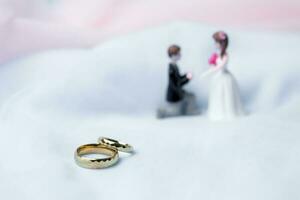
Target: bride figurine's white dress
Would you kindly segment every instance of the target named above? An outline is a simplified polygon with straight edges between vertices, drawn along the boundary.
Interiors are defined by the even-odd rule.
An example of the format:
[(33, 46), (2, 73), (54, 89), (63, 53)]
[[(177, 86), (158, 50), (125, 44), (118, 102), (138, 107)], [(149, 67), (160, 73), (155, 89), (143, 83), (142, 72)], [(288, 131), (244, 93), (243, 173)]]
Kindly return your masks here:
[(209, 94), (208, 109), (208, 115), (210, 119), (215, 120), (228, 120), (244, 115), (244, 112), (240, 97), (238, 85), (233, 75), (228, 71), (227, 67), (228, 59), (228, 55), (224, 55), (223, 57), (219, 56), (216, 61), (216, 65), (211, 68), (208, 74), (212, 74), (212, 77)]

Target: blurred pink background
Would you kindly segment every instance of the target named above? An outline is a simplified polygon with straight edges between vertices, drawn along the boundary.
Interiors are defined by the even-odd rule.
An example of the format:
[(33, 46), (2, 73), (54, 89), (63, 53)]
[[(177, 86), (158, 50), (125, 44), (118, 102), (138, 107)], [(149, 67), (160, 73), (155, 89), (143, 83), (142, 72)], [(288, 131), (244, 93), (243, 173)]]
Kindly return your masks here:
[(118, 35), (159, 25), (174, 21), (193, 21), (207, 25), (213, 25), (221, 28), (232, 27), (241, 29), (252, 30), (284, 31), (300, 33), (300, 0), (294, 0), (191, 0), (187, 1), (179, 0), (21, 0), (0, 0), (0, 40), (1, 44), (0, 53), (0, 63), (8, 61), (14, 58), (45, 49), (58, 48), (91, 47), (103, 41)]

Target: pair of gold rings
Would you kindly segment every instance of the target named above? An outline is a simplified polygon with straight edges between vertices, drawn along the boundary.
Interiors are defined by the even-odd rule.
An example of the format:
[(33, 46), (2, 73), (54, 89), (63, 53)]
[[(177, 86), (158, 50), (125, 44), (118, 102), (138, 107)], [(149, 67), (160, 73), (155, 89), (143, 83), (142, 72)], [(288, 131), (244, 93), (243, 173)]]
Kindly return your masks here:
[[(134, 148), (130, 145), (113, 139), (104, 137), (100, 137), (97, 144), (89, 144), (83, 145), (79, 147), (76, 149), (74, 157), (77, 164), (81, 167), (91, 169), (100, 169), (109, 167), (117, 163), (119, 159), (119, 151), (128, 153), (132, 153)], [(108, 157), (102, 158), (93, 158), (85, 157), (90, 154), (101, 154), (106, 156)]]

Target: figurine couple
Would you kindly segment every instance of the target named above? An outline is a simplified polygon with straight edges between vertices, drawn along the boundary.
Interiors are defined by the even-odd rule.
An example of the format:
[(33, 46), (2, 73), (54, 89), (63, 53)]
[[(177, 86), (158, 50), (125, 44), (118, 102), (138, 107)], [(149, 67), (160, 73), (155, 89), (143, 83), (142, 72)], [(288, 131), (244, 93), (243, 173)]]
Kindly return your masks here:
[[(220, 31), (213, 34), (213, 38), (217, 47), (217, 51), (212, 54), (209, 60), (210, 69), (205, 72), (201, 75), (201, 79), (210, 75), (212, 76), (209, 94), (208, 107), (208, 115), (211, 120), (223, 120), (232, 119), (243, 115), (244, 113), (240, 97), (238, 85), (233, 75), (227, 70), (228, 56), (227, 49), (229, 40), (227, 35), (224, 31)], [(180, 47), (176, 45), (172, 45), (168, 50), (168, 54), (171, 61), (169, 65), (169, 80), (166, 99), (167, 101), (167, 105), (159, 109), (157, 113), (158, 118), (161, 118), (184, 115), (194, 115), (199, 113), (199, 109), (197, 107), (196, 99), (194, 94), (184, 90), (183, 86), (189, 82), (192, 78), (192, 73), (181, 75), (177, 63), (181, 57)]]

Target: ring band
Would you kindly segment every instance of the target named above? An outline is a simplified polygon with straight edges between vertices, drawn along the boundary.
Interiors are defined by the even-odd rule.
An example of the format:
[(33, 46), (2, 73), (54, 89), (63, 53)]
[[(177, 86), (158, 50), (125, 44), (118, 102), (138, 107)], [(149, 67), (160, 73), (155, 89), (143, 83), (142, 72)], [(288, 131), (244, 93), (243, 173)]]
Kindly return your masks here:
[(129, 153), (133, 152), (133, 147), (130, 145), (113, 139), (104, 137), (100, 137), (98, 140), (98, 143), (101, 144), (117, 149), (119, 151)]
[[(96, 169), (105, 168), (109, 167), (113, 165), (118, 162), (119, 157), (118, 150), (116, 149), (103, 144), (87, 144), (79, 147), (77, 149), (74, 156), (77, 164), (82, 167), (90, 169)], [(87, 155), (90, 154), (101, 154), (109, 156), (110, 157), (104, 158), (88, 158), (83, 156), (83, 155)]]

